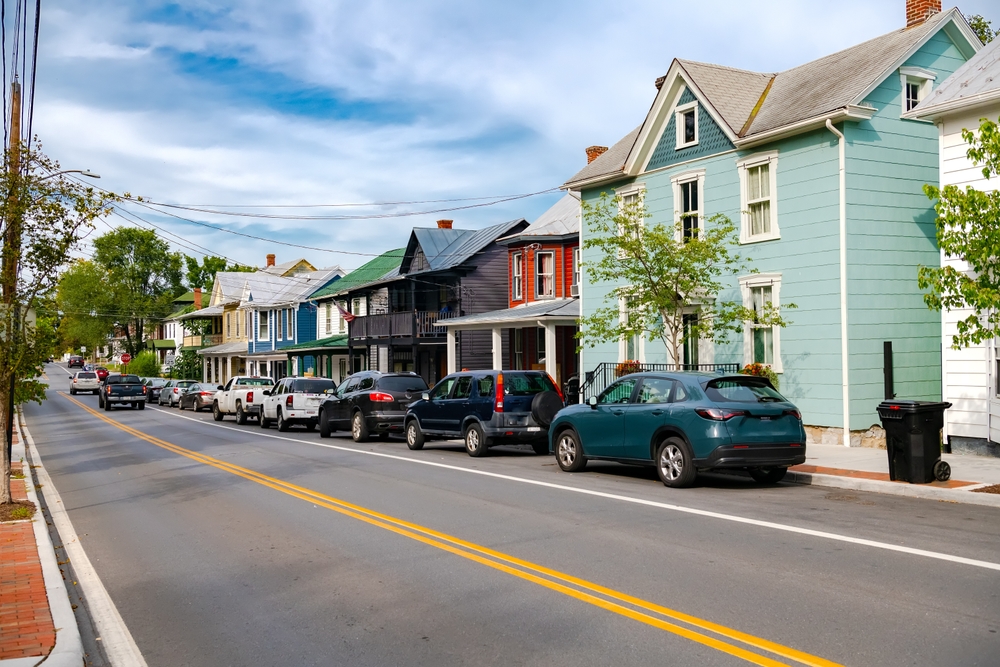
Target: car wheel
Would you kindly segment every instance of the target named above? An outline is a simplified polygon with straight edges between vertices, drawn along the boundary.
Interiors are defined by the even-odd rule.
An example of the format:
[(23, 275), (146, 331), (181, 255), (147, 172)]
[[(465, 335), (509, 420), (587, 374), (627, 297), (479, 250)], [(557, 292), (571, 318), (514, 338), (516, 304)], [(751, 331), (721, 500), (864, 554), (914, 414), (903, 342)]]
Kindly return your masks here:
[(560, 433), (556, 441), (556, 456), (558, 465), (563, 471), (570, 472), (576, 472), (581, 470), (586, 466), (587, 460), (585, 457), (577, 435), (573, 430), (569, 429)]
[(242, 406), (242, 402), (237, 402), (236, 409), (236, 417), (235, 417), (237, 425), (245, 425), (247, 421), (247, 418)]
[(146, 406), (146, 402), (145, 401), (137, 403), (136, 405), (137, 409), (142, 410), (144, 410)]
[(221, 411), (217, 402), (214, 402), (212, 408), (213, 416), (214, 420), (218, 422), (223, 421), (225, 415)]
[(762, 484), (775, 484), (781, 481), (785, 476), (787, 472), (787, 467), (765, 467), (761, 468), (750, 468), (748, 472), (753, 480)]
[(283, 432), (287, 432), (290, 426), (287, 420), (283, 416), (283, 414), (280, 408), (277, 408), (276, 423), (278, 431)]
[(410, 450), (421, 450), (425, 442), (425, 438), (416, 419), (412, 419), (406, 424), (405, 433), (407, 445)]
[(264, 415), (263, 407), (261, 407), (261, 411), (259, 417), (259, 424), (262, 429), (270, 429), (272, 420), (268, 419)]
[(547, 442), (536, 442), (531, 445), (533, 450), (536, 455), (547, 455), (549, 452), (549, 447)]
[(465, 447), (468, 454), (473, 457), (481, 457), (486, 455), (488, 451), (488, 443), (481, 427), (478, 423), (473, 423), (466, 429), (465, 436)]
[(352, 418), (352, 437), (355, 442), (366, 442), (369, 438), (369, 432), (364, 417), (361, 412), (355, 412)]
[(103, 407), (105, 411), (110, 411), (111, 409), (111, 405), (109, 401), (105, 400), (103, 403)]
[(177, 403), (177, 409), (183, 411), (184, 409), (183, 402), (180, 398)]
[(692, 453), (687, 443), (681, 439), (674, 436), (663, 441), (657, 449), (656, 464), (657, 472), (662, 482), (668, 487), (679, 488), (690, 486), (698, 475), (694, 466)]

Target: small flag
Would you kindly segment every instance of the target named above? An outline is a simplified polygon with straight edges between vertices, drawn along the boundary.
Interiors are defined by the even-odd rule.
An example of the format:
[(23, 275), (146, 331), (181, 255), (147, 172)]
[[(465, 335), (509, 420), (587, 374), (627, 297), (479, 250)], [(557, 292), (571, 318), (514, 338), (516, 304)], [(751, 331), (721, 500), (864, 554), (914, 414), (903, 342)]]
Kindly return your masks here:
[(339, 302), (335, 302), (340, 313), (342, 317), (346, 322), (350, 322), (354, 320), (356, 316), (352, 314), (346, 310), (341, 306)]

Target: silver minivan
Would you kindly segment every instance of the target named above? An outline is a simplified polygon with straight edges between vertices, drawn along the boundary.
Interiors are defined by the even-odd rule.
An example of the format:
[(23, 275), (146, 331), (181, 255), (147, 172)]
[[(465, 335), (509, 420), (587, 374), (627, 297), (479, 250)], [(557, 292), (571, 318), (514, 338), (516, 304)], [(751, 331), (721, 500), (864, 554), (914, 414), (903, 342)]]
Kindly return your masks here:
[(97, 394), (100, 389), (100, 381), (96, 372), (92, 371), (79, 371), (70, 378), (70, 394), (74, 395), (80, 392), (90, 392)]

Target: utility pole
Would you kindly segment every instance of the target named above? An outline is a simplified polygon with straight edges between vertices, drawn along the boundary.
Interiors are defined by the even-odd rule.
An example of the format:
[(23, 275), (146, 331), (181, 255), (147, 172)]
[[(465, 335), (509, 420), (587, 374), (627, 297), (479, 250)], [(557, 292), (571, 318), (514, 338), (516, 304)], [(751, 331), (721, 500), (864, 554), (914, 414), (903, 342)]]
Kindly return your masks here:
[(14, 363), (15, 337), (17, 333), (17, 324), (20, 314), (16, 299), (21, 242), (21, 216), (19, 210), (18, 194), (20, 170), (21, 85), (15, 78), (11, 85), (11, 125), (8, 173), (10, 191), (8, 195), (5, 236), (0, 269), (0, 283), (7, 322), (5, 328), (6, 345), (0, 355), (0, 379), (3, 373), (9, 374), (8, 395), (6, 403), (5, 427), (6, 435), (6, 471), (11, 465), (16, 378)]

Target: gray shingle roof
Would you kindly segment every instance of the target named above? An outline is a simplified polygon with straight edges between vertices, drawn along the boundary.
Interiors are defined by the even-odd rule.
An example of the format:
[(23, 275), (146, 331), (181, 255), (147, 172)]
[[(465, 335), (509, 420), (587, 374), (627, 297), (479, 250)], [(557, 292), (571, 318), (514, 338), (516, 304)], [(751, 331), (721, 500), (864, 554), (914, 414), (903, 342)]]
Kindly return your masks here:
[(729, 127), (734, 135), (738, 135), (773, 75), (754, 72), (717, 65), (684, 60), (677, 60), (681, 66), (717, 110)]
[(1000, 39), (995, 39), (946, 79), (924, 100), (915, 109), (913, 115), (921, 117), (947, 106), (966, 101), (980, 100), (991, 93), (1000, 93)]
[(566, 182), (568, 184), (614, 174), (620, 173), (642, 126), (640, 125), (596, 159), (587, 165)]

